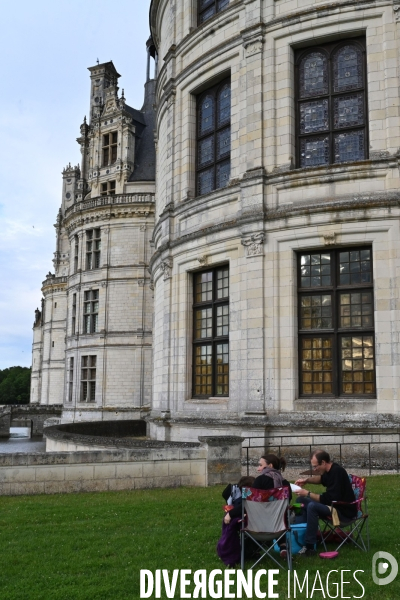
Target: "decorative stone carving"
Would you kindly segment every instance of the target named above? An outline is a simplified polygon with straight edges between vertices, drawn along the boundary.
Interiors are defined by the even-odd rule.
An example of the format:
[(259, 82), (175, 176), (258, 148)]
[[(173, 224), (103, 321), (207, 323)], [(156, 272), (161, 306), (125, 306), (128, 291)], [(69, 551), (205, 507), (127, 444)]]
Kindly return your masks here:
[(208, 262), (208, 255), (204, 255), (197, 258), (197, 259), (201, 266), (207, 266)]
[(330, 232), (323, 235), (324, 241), (325, 246), (334, 245), (335, 245), (336, 241), (336, 233), (334, 232)]
[(400, 3), (395, 3), (393, 7), (393, 8), (395, 19), (396, 22), (400, 22)]
[(145, 232), (146, 230), (146, 224), (144, 224), (140, 226), (140, 230), (141, 232)]
[(263, 44), (263, 39), (261, 38), (256, 38), (258, 39), (248, 41), (244, 43), (245, 53), (245, 57), (250, 57), (254, 55), (262, 52)]
[(145, 283), (145, 280), (143, 279), (138, 279), (138, 284), (140, 287), (144, 287)]
[(172, 276), (172, 260), (173, 259), (169, 258), (161, 262), (160, 268), (163, 273), (163, 277), (164, 281), (171, 278)]
[(263, 255), (263, 247), (265, 239), (265, 234), (263, 233), (253, 234), (250, 238), (245, 238), (241, 240), (242, 245), (246, 248), (247, 252), (247, 258), (259, 255)]

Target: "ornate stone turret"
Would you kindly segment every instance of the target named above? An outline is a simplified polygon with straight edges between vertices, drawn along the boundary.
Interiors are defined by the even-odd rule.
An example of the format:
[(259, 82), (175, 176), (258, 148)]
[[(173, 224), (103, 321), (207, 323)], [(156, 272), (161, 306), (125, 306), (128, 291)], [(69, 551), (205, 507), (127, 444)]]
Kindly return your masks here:
[(90, 107), (90, 123), (93, 118), (97, 118), (101, 115), (101, 110), (106, 101), (106, 95), (110, 87), (116, 88), (118, 90), (117, 84), (120, 77), (114, 66), (112, 61), (97, 65), (88, 69), (91, 74), (91, 84)]

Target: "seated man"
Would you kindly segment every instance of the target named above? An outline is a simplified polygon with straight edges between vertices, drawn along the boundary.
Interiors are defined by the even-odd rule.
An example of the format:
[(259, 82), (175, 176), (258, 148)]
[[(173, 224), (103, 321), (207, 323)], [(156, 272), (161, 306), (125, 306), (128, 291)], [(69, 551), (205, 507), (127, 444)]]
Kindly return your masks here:
[[(331, 461), (329, 454), (325, 451), (317, 450), (311, 456), (311, 465), (316, 475), (296, 481), (296, 485), (301, 487), (308, 483), (315, 484), (321, 484), (327, 488), (322, 494), (312, 493), (304, 489), (299, 492), (296, 502), (304, 504), (302, 521), (307, 523), (305, 539), (305, 546), (299, 551), (299, 555), (310, 556), (317, 554), (314, 548), (317, 540), (318, 522), (319, 518), (324, 518), (331, 515), (330, 507), (333, 501), (339, 501), (351, 503), (355, 501), (354, 493), (346, 470), (338, 464)], [(349, 506), (342, 506), (336, 507), (341, 520), (351, 520), (357, 516), (357, 504)]]

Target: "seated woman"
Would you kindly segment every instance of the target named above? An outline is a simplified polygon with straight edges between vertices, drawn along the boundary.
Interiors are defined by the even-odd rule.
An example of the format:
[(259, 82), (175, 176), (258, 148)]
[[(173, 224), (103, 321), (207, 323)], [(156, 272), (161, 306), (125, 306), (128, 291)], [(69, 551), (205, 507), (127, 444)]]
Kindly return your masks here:
[[(286, 460), (282, 457), (278, 457), (273, 454), (268, 454), (261, 457), (259, 463), (257, 470), (260, 474), (255, 480), (252, 487), (256, 489), (269, 490), (269, 489), (278, 488), (285, 486), (289, 486), (289, 501), (292, 501), (292, 493), (290, 483), (281, 476), (286, 467)], [(286, 543), (279, 543), (280, 551), (281, 558), (286, 558)]]
[[(261, 457), (259, 463), (257, 470), (260, 474), (255, 480), (252, 487), (256, 489), (260, 489), (267, 490), (287, 486), (290, 488), (290, 483), (281, 476), (286, 467), (286, 462), (285, 458), (277, 456), (273, 454), (268, 454)], [(289, 493), (291, 501), (292, 492), (291, 494), (291, 488)]]

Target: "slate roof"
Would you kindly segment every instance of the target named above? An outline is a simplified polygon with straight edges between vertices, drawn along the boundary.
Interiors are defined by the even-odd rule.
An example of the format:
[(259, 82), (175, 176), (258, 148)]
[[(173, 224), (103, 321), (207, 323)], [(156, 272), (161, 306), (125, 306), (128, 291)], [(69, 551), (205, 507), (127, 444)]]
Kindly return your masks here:
[(155, 160), (156, 162), (154, 135), (155, 123), (155, 112), (153, 107), (155, 99), (155, 90), (156, 80), (149, 80), (145, 85), (145, 97), (142, 109), (139, 111), (128, 106), (125, 108), (131, 113), (136, 125), (136, 139), (135, 162), (134, 171), (128, 180), (132, 182), (137, 181), (155, 181)]

